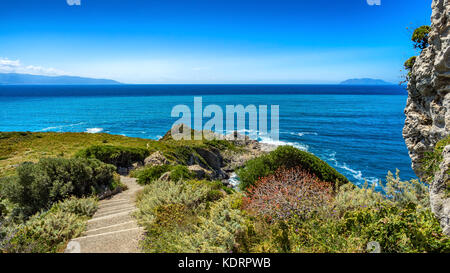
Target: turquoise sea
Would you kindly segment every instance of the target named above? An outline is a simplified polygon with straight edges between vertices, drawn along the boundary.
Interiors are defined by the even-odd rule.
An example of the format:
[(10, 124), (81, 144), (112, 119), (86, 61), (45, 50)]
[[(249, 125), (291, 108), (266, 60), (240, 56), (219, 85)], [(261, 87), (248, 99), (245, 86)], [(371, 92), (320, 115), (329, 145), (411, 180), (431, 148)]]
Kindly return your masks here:
[(260, 141), (282, 145), (292, 145), (315, 154), (330, 164), (356, 184), (364, 183), (365, 179), (370, 182), (385, 178), (388, 170), (399, 169), (402, 179), (416, 178), (410, 166), (410, 160), (402, 135), (402, 129), (405, 117), (403, 111), (408, 97), (403, 87), (395, 86), (351, 86), (329, 85), (112, 85), (110, 86), (0, 86), (0, 131), (69, 132), (110, 133), (142, 138), (157, 139), (164, 135), (178, 118), (171, 118), (172, 107), (179, 104), (186, 104), (193, 110), (194, 96), (202, 96), (204, 107), (209, 104), (217, 104), (225, 110), (225, 105), (276, 105), (280, 106), (280, 140), (276, 142), (268, 138), (261, 138)]

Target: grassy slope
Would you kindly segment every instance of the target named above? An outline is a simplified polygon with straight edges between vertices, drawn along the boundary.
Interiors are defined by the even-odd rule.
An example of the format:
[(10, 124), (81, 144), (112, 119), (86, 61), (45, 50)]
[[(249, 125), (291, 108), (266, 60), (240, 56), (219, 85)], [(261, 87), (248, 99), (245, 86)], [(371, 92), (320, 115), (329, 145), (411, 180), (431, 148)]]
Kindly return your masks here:
[(221, 149), (226, 149), (239, 150), (233, 146), (224, 142), (192, 141), (176, 141), (169, 139), (162, 141), (157, 141), (148, 139), (134, 138), (103, 133), (99, 134), (79, 133), (68, 133), (38, 132), (34, 133), (28, 132), (0, 132), (0, 177), (13, 174), (16, 165), (27, 161), (36, 162), (43, 157), (61, 157), (70, 158), (78, 151), (93, 145), (110, 145), (130, 147), (148, 148), (151, 153), (158, 150), (167, 156), (169, 160), (180, 160), (188, 154), (192, 153), (192, 148), (201, 148), (215, 147)]
[(0, 177), (14, 173), (14, 165), (27, 161), (37, 162), (40, 157), (60, 156), (68, 158), (72, 156), (79, 150), (95, 144), (99, 145), (105, 142), (112, 145), (120, 145), (130, 147), (146, 147), (148, 142), (150, 146), (155, 141), (144, 139), (124, 137), (119, 135), (99, 134), (77, 133), (0, 133)]

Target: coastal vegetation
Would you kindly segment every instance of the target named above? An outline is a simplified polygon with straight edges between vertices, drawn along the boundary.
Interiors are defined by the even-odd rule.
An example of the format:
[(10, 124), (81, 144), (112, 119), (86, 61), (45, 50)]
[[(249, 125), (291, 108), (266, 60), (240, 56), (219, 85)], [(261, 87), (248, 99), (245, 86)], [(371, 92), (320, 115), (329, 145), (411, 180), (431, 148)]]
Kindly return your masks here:
[(290, 170), (280, 169), (274, 174), (258, 180), (247, 193), (237, 192), (229, 194), (223, 192), (212, 198), (208, 198), (212, 189), (208, 181), (190, 181), (168, 182), (158, 181), (147, 186), (138, 201), (138, 220), (147, 229), (146, 238), (142, 243), (143, 250), (150, 252), (321, 252), (367, 252), (368, 243), (374, 241), (380, 245), (382, 252), (450, 252), (450, 243), (447, 236), (443, 235), (439, 223), (432, 213), (429, 207), (427, 187), (416, 180), (403, 181), (389, 173), (383, 187), (384, 192), (395, 194), (384, 194), (375, 190), (375, 186), (355, 187), (345, 184), (334, 193), (329, 185), (298, 167)]
[[(112, 190), (121, 186), (115, 173), (118, 167), (133, 166), (131, 173), (145, 187), (138, 196), (135, 217), (145, 230), (145, 237), (139, 244), (144, 252), (227, 252), (245, 253), (264, 252), (370, 252), (369, 243), (376, 242), (383, 252), (450, 252), (450, 243), (430, 209), (427, 185), (417, 180), (402, 181), (398, 174), (388, 173), (385, 181), (357, 188), (327, 163), (308, 153), (289, 146), (282, 146), (269, 153), (254, 153), (241, 164), (236, 158), (256, 149), (255, 143), (238, 143), (224, 140), (174, 141), (169, 137), (156, 141), (101, 134), (65, 133), (4, 133), (0, 139), (0, 145), (7, 150), (2, 152), (7, 158), (5, 162), (0, 161), (2, 168), (23, 159), (12, 171), (3, 171), (0, 186), (0, 248), (2, 252), (61, 252), (71, 238), (78, 237), (84, 232), (87, 221), (97, 210), (97, 196), (106, 190)], [(240, 178), (240, 187), (234, 190), (220, 178), (220, 170), (234, 167)], [(194, 170), (211, 173), (201, 177)], [(53, 150), (47, 143), (41, 139), (46, 139), (54, 145)]]
[(76, 153), (75, 157), (88, 158), (92, 158), (97, 159), (105, 163), (115, 165), (113, 166), (126, 168), (137, 162), (143, 162), (145, 158), (149, 155), (148, 149), (141, 148), (129, 147), (106, 145), (93, 145)]
[(0, 250), (5, 252), (18, 253), (36, 253), (59, 252), (63, 251), (68, 241), (72, 238), (80, 236), (84, 232), (87, 221), (94, 214), (97, 209), (97, 202), (95, 198), (87, 198), (81, 199), (73, 198), (69, 198), (53, 205), (49, 210), (37, 213), (24, 222), (14, 225), (12, 224), (0, 226)]
[[(449, 136), (437, 142), (434, 148), (435, 149), (430, 152), (426, 152), (422, 160), (422, 172), (424, 173), (425, 181), (429, 183), (433, 181), (435, 173), (439, 170), (439, 166), (443, 160), (443, 156), (442, 153), (444, 149), (447, 145), (450, 145), (450, 136)], [(450, 186), (449, 184), (447, 188), (449, 188)]]
[[(431, 31), (431, 27), (425, 25), (415, 29), (412, 35), (411, 39), (413, 43), (413, 47), (420, 50), (421, 51), (429, 46), (429, 34)], [(406, 76), (406, 81), (407, 83), (410, 79), (412, 74), (411, 73), (413, 67), (416, 61), (417, 57), (418, 56), (413, 56), (407, 60), (404, 64), (404, 69), (408, 72)]]
[(422, 26), (414, 30), (411, 40), (412, 40), (414, 44), (414, 48), (417, 48), (422, 50), (428, 47), (429, 46), (429, 42), (428, 40), (429, 34), (431, 31), (431, 27), (429, 26)]
[(317, 157), (307, 152), (302, 151), (290, 146), (281, 146), (274, 151), (268, 154), (249, 161), (246, 163), (245, 167), (239, 170), (238, 174), (241, 180), (240, 187), (244, 190), (253, 185), (259, 178), (268, 176), (280, 168), (289, 169), (298, 166), (302, 166), (303, 169), (316, 176), (320, 179), (331, 184), (334, 188), (344, 184), (349, 183), (348, 179), (326, 163)]
[(52, 158), (43, 158), (37, 163), (24, 163), (17, 168), (17, 176), (10, 176), (2, 179), (1, 184), (1, 195), (16, 205), (11, 216), (22, 219), (26, 219), (30, 216), (41, 210), (47, 210), (55, 203), (71, 196), (81, 197), (94, 195), (103, 191), (117, 187), (119, 183), (114, 176), (115, 167), (111, 165), (106, 164), (94, 159), (74, 159)]

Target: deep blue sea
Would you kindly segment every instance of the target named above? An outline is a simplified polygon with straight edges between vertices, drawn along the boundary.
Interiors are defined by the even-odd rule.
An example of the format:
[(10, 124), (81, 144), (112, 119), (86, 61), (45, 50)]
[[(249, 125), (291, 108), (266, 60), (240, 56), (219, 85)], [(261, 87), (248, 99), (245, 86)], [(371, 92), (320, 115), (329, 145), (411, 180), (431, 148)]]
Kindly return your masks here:
[(399, 86), (352, 86), (330, 85), (116, 85), (114, 86), (0, 86), (0, 131), (69, 132), (87, 132), (94, 133), (103, 132), (134, 137), (157, 139), (164, 135), (178, 118), (171, 118), (172, 107), (179, 104), (188, 105), (193, 110), (194, 96), (202, 96), (204, 107), (209, 104), (217, 104), (225, 110), (225, 105), (270, 105), (279, 105), (280, 141), (276, 142), (266, 138), (261, 140), (268, 143), (292, 145), (315, 154), (330, 164), (356, 184), (364, 183), (365, 179), (371, 182), (385, 178), (388, 170), (399, 169), (402, 179), (416, 178), (410, 166), (410, 160), (402, 135), (402, 129), (405, 117), (403, 112), (407, 98), (406, 90)]

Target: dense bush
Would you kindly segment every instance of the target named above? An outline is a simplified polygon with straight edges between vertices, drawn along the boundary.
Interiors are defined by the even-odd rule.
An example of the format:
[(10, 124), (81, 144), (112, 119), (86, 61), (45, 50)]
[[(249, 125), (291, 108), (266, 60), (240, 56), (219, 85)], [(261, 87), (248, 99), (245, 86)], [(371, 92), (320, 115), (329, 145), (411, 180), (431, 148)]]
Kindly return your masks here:
[(79, 216), (83, 216), (92, 217), (95, 213), (97, 211), (98, 207), (97, 201), (93, 198), (77, 198), (72, 196), (72, 197), (65, 200), (54, 205), (50, 211), (57, 211), (59, 210), (68, 213), (74, 214)]
[(26, 252), (35, 253), (58, 252), (62, 251), (69, 240), (76, 237), (80, 236), (85, 229), (88, 217), (92, 216), (97, 208), (96, 200), (92, 198), (84, 199), (76, 199), (72, 198), (54, 205), (51, 209), (46, 212), (35, 214), (27, 221), (11, 230), (7, 236), (9, 241), (3, 243), (2, 249), (6, 252)]
[(414, 31), (411, 39), (414, 43), (414, 48), (418, 48), (422, 50), (428, 47), (429, 45), (428, 37), (431, 30), (431, 27), (429, 26), (421, 26)]
[(143, 162), (146, 157), (149, 156), (149, 152), (147, 149), (139, 148), (124, 147), (120, 146), (102, 145), (95, 145), (79, 151), (76, 155), (77, 157), (90, 158), (94, 158), (99, 160), (105, 163), (114, 165), (117, 167), (127, 167), (131, 166), (134, 162)]
[(366, 183), (360, 188), (355, 188), (349, 185), (345, 185), (339, 188), (334, 201), (336, 207), (341, 214), (347, 211), (362, 208), (372, 207), (382, 203), (390, 206), (403, 207), (410, 203), (416, 205), (418, 209), (425, 209), (430, 208), (429, 199), (429, 191), (427, 186), (415, 178), (409, 181), (401, 181), (398, 169), (395, 176), (389, 171), (385, 183), (380, 183), (381, 191), (377, 191), (374, 187), (378, 184), (376, 182), (370, 186)]
[[(375, 191), (375, 185), (359, 188), (347, 184), (340, 187), (331, 202), (323, 202), (324, 206), (310, 217), (303, 217), (301, 209), (294, 213), (284, 213), (274, 221), (267, 221), (264, 211), (282, 211), (296, 202), (287, 195), (291, 190), (283, 176), (291, 176), (295, 173), (293, 169), (284, 171), (259, 180), (276, 186), (261, 187), (257, 197), (258, 205), (253, 208), (247, 204), (245, 199), (243, 208), (248, 210), (251, 217), (247, 219), (244, 231), (239, 237), (240, 251), (253, 252), (367, 252), (368, 243), (374, 241), (380, 244), (382, 252), (450, 252), (449, 238), (444, 235), (438, 221), (432, 213), (429, 206), (427, 186), (417, 180), (401, 181), (397, 172), (396, 176), (389, 172), (385, 182), (380, 184), (382, 192)], [(308, 207), (309, 202), (299, 201), (290, 212), (303, 207)], [(258, 188), (258, 182), (247, 195), (252, 198), (253, 189)], [(285, 186), (276, 188), (280, 181), (284, 181)], [(288, 200), (293, 200), (292, 204), (283, 204)], [(296, 194), (304, 201), (303, 194)], [(279, 199), (278, 194), (286, 197)]]
[(240, 185), (241, 189), (246, 189), (255, 183), (259, 178), (267, 176), (274, 173), (278, 169), (282, 167), (287, 169), (299, 166), (314, 175), (321, 180), (330, 183), (334, 186), (338, 186), (349, 182), (348, 179), (326, 163), (317, 157), (309, 153), (302, 151), (290, 146), (281, 146), (274, 151), (268, 154), (247, 162), (244, 168), (240, 169), (238, 173), (241, 181)]
[(404, 63), (404, 68), (409, 71), (411, 71), (411, 70), (413, 67), (417, 58), (418, 57), (414, 56), (410, 58)]
[(240, 225), (241, 220), (240, 211), (241, 195), (233, 194), (231, 199), (221, 190), (223, 186), (217, 182), (190, 180), (186, 181), (168, 181), (153, 183), (145, 187), (143, 192), (138, 198), (138, 211), (136, 215), (140, 223), (145, 227), (147, 236), (142, 243), (143, 249), (148, 252), (229, 252), (234, 244), (235, 234)]
[(179, 247), (185, 252), (208, 253), (228, 253), (237, 248), (237, 244), (236, 235), (242, 231), (245, 219), (240, 209), (238, 205), (242, 197), (238, 194), (230, 195), (212, 204), (208, 214), (199, 217), (199, 224), (194, 227), (194, 231), (189, 234), (180, 234), (180, 238), (178, 242)]
[(410, 253), (419, 252), (450, 252), (450, 243), (449, 238), (443, 235), (439, 222), (430, 210), (417, 210), (416, 206), (412, 203), (404, 207), (398, 207), (382, 205), (348, 212), (345, 214), (343, 219), (345, 231), (366, 239), (365, 242), (375, 241), (379, 243), (383, 252)]
[(257, 215), (265, 217), (267, 219), (280, 220), (289, 218), (295, 215), (304, 219), (309, 218), (316, 213), (322, 210), (330, 204), (332, 196), (332, 189), (329, 183), (323, 182), (299, 167), (291, 169), (279, 169), (273, 174), (259, 180), (247, 190), (247, 195), (244, 208), (252, 212)]
[(222, 252), (227, 253), (233, 250), (236, 244), (236, 235), (242, 228), (244, 218), (238, 206), (234, 205), (236, 202), (240, 202), (241, 196), (234, 194), (213, 203), (209, 209), (204, 206), (198, 206), (194, 208), (190, 208), (182, 203), (175, 203), (164, 205), (159, 205), (155, 210), (155, 218), (147, 224), (147, 237), (143, 242), (143, 247), (146, 252), (170, 252), (193, 253), (207, 253), (211, 252), (216, 253)]
[(170, 180), (175, 181), (191, 179), (195, 178), (194, 177), (194, 176), (189, 170), (186, 166), (180, 165), (178, 165), (171, 168), (170, 179)]
[(132, 171), (131, 176), (137, 178), (137, 182), (142, 185), (146, 185), (151, 183), (159, 179), (165, 172), (170, 172), (169, 179), (173, 181), (186, 180), (192, 179), (196, 176), (185, 166), (181, 165), (153, 165), (155, 166), (150, 166), (139, 169)]
[(208, 198), (208, 195), (212, 188), (205, 183), (199, 182), (179, 183), (171, 181), (164, 181), (166, 182), (152, 183), (146, 186), (138, 199), (137, 207), (139, 209), (137, 213), (138, 218), (144, 226), (150, 223), (152, 223), (156, 216), (155, 214), (157, 207), (172, 204), (181, 204), (190, 209), (192, 209), (199, 205)]
[(45, 158), (36, 163), (25, 163), (17, 168), (17, 176), (9, 177), (3, 182), (2, 195), (3, 195), (18, 206), (15, 213), (21, 218), (25, 218), (39, 211), (49, 209), (56, 202), (64, 199), (70, 196), (82, 197), (101, 192), (108, 188), (111, 188), (114, 183), (114, 166), (105, 164), (95, 159), (81, 159)]
[(450, 136), (441, 140), (436, 144), (434, 149), (430, 152), (426, 152), (422, 160), (422, 165), (421, 170), (424, 174), (426, 182), (431, 183), (434, 178), (435, 173), (439, 170), (439, 166), (442, 162), (443, 158), (442, 154), (444, 149), (447, 145), (450, 145)]
[(151, 183), (154, 181), (158, 180), (162, 175), (163, 174), (170, 171), (171, 167), (170, 165), (157, 165), (153, 166), (148, 166), (140, 169), (134, 170), (129, 174), (133, 177), (137, 178), (137, 182), (142, 185), (146, 185)]

